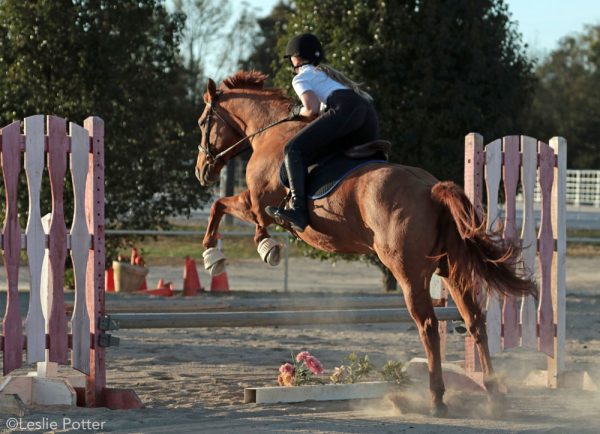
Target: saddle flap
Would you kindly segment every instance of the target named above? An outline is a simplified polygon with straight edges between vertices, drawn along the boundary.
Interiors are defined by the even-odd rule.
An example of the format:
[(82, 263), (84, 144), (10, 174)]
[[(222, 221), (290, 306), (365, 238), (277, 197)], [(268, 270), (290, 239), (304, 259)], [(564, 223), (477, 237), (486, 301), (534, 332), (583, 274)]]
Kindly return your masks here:
[[(381, 157), (377, 158), (370, 157), (366, 158), (350, 158), (340, 153), (333, 156), (328, 156), (320, 160), (309, 168), (309, 172), (306, 181), (306, 193), (308, 198), (313, 199), (318, 199), (326, 196), (332, 192), (344, 179), (356, 170), (366, 165), (386, 163)], [(281, 182), (286, 188), (290, 188), (287, 176), (287, 172), (284, 162), (280, 165), (279, 177)]]
[(375, 155), (378, 153), (384, 154), (387, 160), (392, 146), (391, 142), (384, 140), (376, 140), (355, 146), (344, 151), (344, 155), (350, 158), (367, 158)]

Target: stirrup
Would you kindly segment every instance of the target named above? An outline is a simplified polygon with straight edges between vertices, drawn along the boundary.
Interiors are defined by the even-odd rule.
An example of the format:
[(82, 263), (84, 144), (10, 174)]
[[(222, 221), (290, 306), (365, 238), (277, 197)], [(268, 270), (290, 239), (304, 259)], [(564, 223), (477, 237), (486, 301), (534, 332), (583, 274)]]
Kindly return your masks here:
[(279, 226), (290, 225), (293, 230), (297, 232), (303, 232), (308, 225), (308, 217), (304, 228), (297, 225), (292, 221), (284, 216), (282, 213), (291, 210), (287, 209), (284, 209), (269, 206), (265, 208), (265, 212), (276, 221)]
[(265, 209), (266, 214), (272, 218), (275, 219), (276, 223), (280, 225), (282, 224), (282, 221), (280, 217), (280, 210), (283, 209), (278, 207), (272, 206), (266, 206)]
[[(300, 226), (286, 214), (298, 212), (297, 210), (291, 209), (287, 209), (285, 210), (278, 210), (278, 217), (291, 226), (294, 231), (299, 232), (303, 232), (308, 225), (308, 216), (304, 217), (304, 223), (303, 227)], [(305, 214), (308, 211), (305, 209)], [(302, 217), (299, 218), (302, 219)]]
[(278, 206), (269, 206), (265, 207), (265, 211), (267, 215), (274, 219), (277, 224), (281, 226), (285, 224), (285, 221), (281, 219), (280, 215), (280, 211), (284, 210), (292, 196), (291, 191), (288, 191), (280, 202)]

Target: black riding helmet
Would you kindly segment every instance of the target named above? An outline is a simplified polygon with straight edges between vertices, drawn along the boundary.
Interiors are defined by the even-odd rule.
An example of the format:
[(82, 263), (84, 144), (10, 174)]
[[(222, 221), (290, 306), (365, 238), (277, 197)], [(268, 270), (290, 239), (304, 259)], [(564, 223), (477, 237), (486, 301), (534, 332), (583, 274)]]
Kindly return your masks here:
[(325, 60), (324, 51), (319, 39), (314, 35), (310, 33), (306, 33), (295, 36), (288, 42), (285, 55), (282, 57), (287, 58), (296, 55), (309, 62), (314, 65), (316, 65)]

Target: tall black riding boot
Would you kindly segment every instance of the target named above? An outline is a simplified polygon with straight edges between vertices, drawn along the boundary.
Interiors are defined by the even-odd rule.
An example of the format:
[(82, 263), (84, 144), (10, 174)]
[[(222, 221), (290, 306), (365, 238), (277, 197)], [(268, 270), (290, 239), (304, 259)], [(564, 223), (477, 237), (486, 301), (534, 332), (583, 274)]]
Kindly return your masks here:
[(308, 213), (306, 201), (305, 187), (306, 169), (302, 158), (292, 153), (287, 153), (284, 160), (289, 182), (291, 197), (288, 208), (267, 207), (265, 210), (267, 214), (274, 218), (289, 222), (294, 230), (298, 232), (303, 232), (308, 223)]

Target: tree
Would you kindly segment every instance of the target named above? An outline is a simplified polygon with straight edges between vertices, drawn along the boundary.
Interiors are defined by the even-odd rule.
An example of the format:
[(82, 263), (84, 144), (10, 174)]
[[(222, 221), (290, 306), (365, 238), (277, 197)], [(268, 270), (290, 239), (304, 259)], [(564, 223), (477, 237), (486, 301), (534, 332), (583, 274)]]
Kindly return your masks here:
[(568, 167), (583, 169), (600, 169), (600, 125), (597, 120), (600, 112), (600, 26), (587, 26), (581, 34), (567, 37), (561, 40), (559, 47), (555, 50), (541, 63), (536, 72), (538, 79), (533, 106), (530, 115), (529, 134), (542, 140), (558, 135), (566, 138), (569, 145)]
[(0, 68), (6, 76), (0, 83), (0, 120), (3, 124), (37, 113), (56, 114), (78, 123), (91, 114), (103, 117), (106, 126), (105, 183), (107, 228), (168, 228), (168, 216), (191, 211), (209, 197), (208, 192), (201, 189), (193, 174), (197, 144), (200, 140), (196, 119), (201, 110), (201, 95), (190, 95), (187, 86), (189, 75), (178, 52), (185, 17), (180, 14), (169, 14), (160, 2), (153, 0), (124, 0), (117, 2), (106, 0), (40, 1), (28, 2), (5, 0), (0, 3)]

